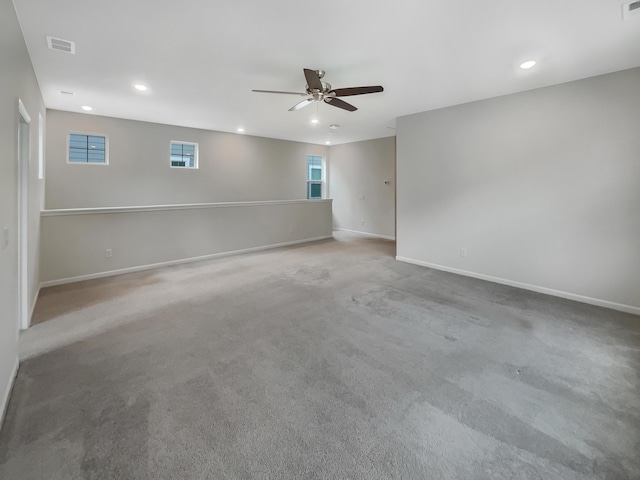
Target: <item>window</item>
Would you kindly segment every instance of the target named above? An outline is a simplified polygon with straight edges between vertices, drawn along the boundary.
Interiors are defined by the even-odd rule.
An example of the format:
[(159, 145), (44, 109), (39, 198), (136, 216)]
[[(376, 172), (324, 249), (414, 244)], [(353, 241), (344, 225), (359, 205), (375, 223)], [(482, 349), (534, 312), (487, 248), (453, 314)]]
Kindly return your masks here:
[(176, 141), (170, 141), (170, 167), (191, 168), (198, 168), (198, 143)]
[(324, 168), (324, 156), (307, 155), (307, 199), (319, 199), (323, 198)]
[(70, 133), (68, 145), (68, 163), (100, 164), (104, 165), (108, 164), (108, 139), (106, 135), (85, 133)]

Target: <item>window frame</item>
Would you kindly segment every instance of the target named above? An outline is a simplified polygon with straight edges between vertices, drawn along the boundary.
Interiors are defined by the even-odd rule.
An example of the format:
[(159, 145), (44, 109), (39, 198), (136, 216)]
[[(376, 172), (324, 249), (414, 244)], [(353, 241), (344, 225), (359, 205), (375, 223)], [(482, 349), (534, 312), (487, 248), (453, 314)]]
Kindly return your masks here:
[[(326, 198), (326, 157), (323, 155), (311, 154), (307, 154), (305, 158), (306, 182), (306, 200), (320, 200)], [(313, 180), (309, 178), (310, 174), (309, 161), (309, 157), (317, 157), (321, 158), (321, 180)], [(321, 196), (310, 198), (310, 184), (320, 184), (321, 192)]]
[[(177, 140), (170, 140), (169, 153), (169, 164), (170, 168), (177, 169), (182, 169), (195, 170), (199, 169), (199, 146), (198, 142), (185, 141)], [(176, 166), (172, 165), (172, 161), (171, 157), (172, 155), (171, 151), (174, 144), (181, 145), (190, 145), (194, 146), (194, 166)]]
[[(73, 131), (69, 131), (67, 135), (66, 150), (67, 162), (65, 163), (72, 165), (88, 165), (109, 166), (109, 138), (108, 134), (99, 133), (93, 132)], [(103, 137), (105, 140), (105, 161), (101, 163), (93, 162), (76, 162), (70, 161), (70, 145), (71, 135), (79, 135), (88, 136)]]
[[(43, 118), (42, 113), (39, 112), (38, 115), (38, 180), (44, 180), (44, 165), (45, 137), (45, 133), (44, 129), (45, 127)], [(67, 156), (69, 153), (67, 150)]]

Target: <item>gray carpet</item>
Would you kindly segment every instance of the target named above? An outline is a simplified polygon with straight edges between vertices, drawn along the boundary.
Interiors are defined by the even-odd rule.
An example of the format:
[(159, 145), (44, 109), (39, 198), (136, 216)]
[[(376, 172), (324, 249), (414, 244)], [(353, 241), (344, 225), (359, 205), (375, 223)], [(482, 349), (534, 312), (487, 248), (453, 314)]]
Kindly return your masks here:
[(42, 292), (36, 315), (39, 323), (21, 337), (23, 358), (0, 439), (0, 478), (5, 479), (456, 479), (640, 479), (640, 317), (396, 262), (392, 242), (343, 236), (336, 240), (50, 288)]

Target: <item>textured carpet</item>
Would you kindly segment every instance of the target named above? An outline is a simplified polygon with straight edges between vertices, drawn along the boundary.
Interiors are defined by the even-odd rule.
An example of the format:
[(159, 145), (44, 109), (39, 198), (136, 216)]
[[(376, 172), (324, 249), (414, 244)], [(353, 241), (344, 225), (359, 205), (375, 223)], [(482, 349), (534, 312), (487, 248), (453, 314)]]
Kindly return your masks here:
[(392, 242), (341, 236), (336, 240), (44, 289), (36, 311), (38, 324), (21, 336), (23, 358), (0, 439), (0, 478), (5, 479), (403, 479), (640, 479), (640, 317), (397, 262)]

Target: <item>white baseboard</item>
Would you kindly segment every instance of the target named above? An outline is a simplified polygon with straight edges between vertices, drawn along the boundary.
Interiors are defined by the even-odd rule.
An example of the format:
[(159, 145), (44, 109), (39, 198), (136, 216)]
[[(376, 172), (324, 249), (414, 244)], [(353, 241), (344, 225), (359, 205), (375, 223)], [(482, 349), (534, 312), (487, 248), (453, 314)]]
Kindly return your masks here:
[(438, 270), (470, 277), (519, 288), (545, 294), (611, 309), (633, 314), (640, 315), (640, 307), (633, 306), (566, 292), (549, 288), (506, 279), (445, 266), (422, 261), (400, 256), (396, 256), (396, 260), (408, 263), (431, 268)]
[(377, 238), (394, 241), (396, 240), (395, 237), (365, 232), (341, 228), (333, 228), (334, 231), (342, 231), (360, 235), (370, 237)]
[(0, 399), (0, 430), (2, 427), (3, 423), (6, 413), (8, 406), (9, 401), (19, 366), (19, 362), (18, 358), (16, 358), (10, 377), (9, 381), (6, 386), (4, 390), (3, 395)]
[(174, 260), (114, 270), (60, 279), (41, 282), (40, 287), (41, 288), (83, 281), (136, 272), (153, 269), (170, 266), (195, 262), (229, 256), (242, 254), (305, 243), (333, 238), (333, 235), (324, 236), (261, 246), (200, 256)]

